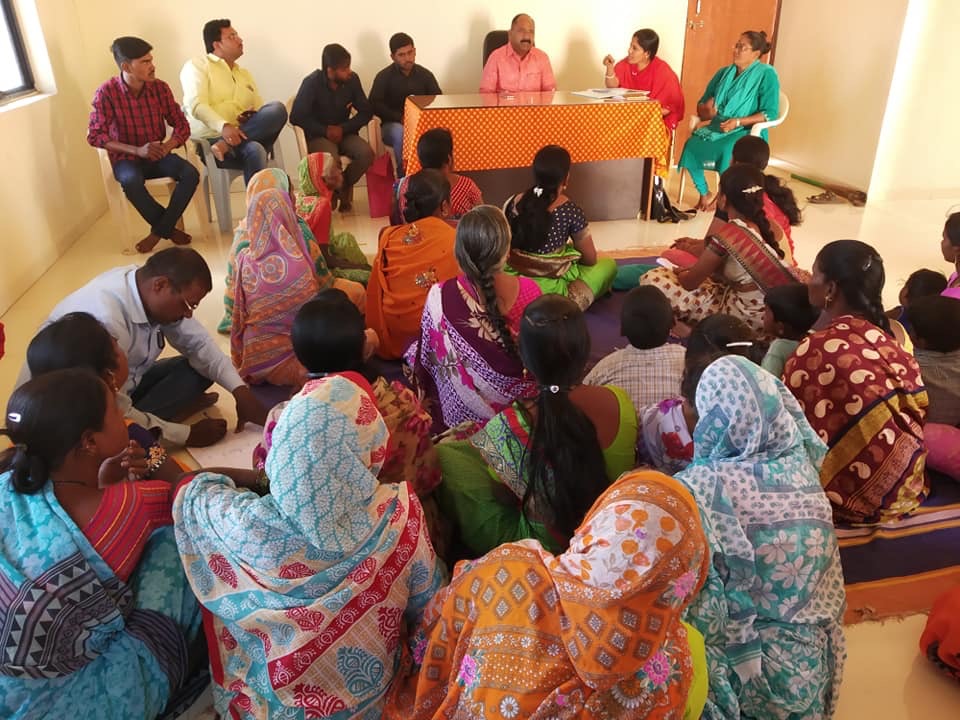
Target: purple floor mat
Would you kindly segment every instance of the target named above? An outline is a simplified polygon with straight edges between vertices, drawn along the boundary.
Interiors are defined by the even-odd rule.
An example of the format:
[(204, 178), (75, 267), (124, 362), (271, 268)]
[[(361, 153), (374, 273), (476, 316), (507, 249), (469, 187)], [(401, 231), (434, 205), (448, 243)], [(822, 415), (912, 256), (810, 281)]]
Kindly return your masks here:
[[(627, 340), (620, 333), (620, 316), (626, 292), (614, 291), (596, 301), (586, 312), (587, 322), (591, 337), (591, 351), (588, 363), (588, 369), (612, 351), (626, 346)], [(400, 361), (388, 361), (375, 358), (367, 365), (371, 375), (383, 377), (389, 381), (398, 380), (405, 382)], [(252, 387), (254, 395), (266, 406), (270, 407), (288, 398), (291, 392), (290, 388), (265, 385)], [(618, 266), (629, 264), (654, 264), (656, 257), (617, 258)]]

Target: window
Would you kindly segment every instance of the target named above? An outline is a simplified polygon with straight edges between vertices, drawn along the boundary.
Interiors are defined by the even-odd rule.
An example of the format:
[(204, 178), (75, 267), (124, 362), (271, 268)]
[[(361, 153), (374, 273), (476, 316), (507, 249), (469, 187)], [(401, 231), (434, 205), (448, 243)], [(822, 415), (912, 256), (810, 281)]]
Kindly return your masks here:
[(28, 60), (26, 50), (11, 0), (0, 0), (0, 48), (0, 103), (14, 95), (34, 90), (34, 81)]

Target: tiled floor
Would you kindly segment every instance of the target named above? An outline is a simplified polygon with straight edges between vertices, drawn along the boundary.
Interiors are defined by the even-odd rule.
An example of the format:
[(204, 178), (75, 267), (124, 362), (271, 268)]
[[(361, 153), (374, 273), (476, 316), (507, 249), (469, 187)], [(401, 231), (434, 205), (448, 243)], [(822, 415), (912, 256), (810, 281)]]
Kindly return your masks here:
[[(900, 621), (861, 624), (847, 629), (849, 655), (838, 715), (840, 719), (881, 718), (885, 720), (911, 720), (960, 717), (960, 686), (937, 675), (917, 653), (917, 643), (925, 618), (917, 616)], [(856, 238), (873, 244), (884, 258), (887, 277), (885, 304), (893, 306), (902, 283), (915, 268), (926, 267), (950, 271), (940, 256), (939, 245), (945, 211), (952, 202), (932, 201), (905, 205), (872, 204), (864, 208), (841, 205), (805, 207), (805, 223), (793, 231), (799, 263), (809, 268), (820, 246), (833, 239)], [(0, 363), (0, 400), (5, 404), (31, 336), (58, 300), (110, 266), (140, 262), (137, 257), (123, 256), (109, 215), (104, 215), (3, 317), (7, 338), (7, 355)], [(599, 250), (623, 251), (667, 245), (678, 235), (701, 236), (710, 220), (703, 216), (678, 226), (626, 220), (591, 224)], [(338, 229), (352, 231), (369, 254), (375, 249), (377, 231), (384, 222), (365, 218), (366, 202), (358, 192), (355, 215), (336, 219)], [(210, 263), (216, 288), (222, 288), (229, 237), (219, 237), (213, 228), (210, 241), (194, 243)], [(214, 291), (202, 304), (196, 315), (211, 331), (219, 320), (221, 309), (219, 293)], [(208, 718), (209, 697), (203, 697), (185, 718)], [(222, 398), (218, 407), (225, 419), (234, 420), (233, 405)], [(800, 200), (817, 189), (794, 182), (790, 183)], [(233, 199), (234, 218), (242, 216), (244, 199), (238, 192)], [(228, 350), (227, 338), (216, 335), (224, 350)], [(688, 207), (693, 198), (689, 193), (683, 207)]]

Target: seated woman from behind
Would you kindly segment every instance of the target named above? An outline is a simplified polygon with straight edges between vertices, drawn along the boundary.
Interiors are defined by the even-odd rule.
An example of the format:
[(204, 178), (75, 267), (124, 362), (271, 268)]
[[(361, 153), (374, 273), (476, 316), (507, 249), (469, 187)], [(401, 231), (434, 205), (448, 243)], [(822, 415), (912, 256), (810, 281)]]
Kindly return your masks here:
[[(238, 281), (237, 266), (237, 258), (241, 251), (249, 247), (251, 240), (251, 233), (248, 225), (255, 197), (263, 191), (273, 189), (278, 190), (286, 195), (292, 207), (297, 204), (289, 178), (284, 171), (276, 168), (266, 168), (253, 175), (246, 189), (246, 216), (238, 223), (228, 258), (224, 299), (224, 315), (218, 327), (218, 333), (229, 334), (231, 330), (236, 287)], [(364, 290), (359, 284), (332, 277), (317, 241), (309, 225), (300, 217), (295, 218), (311, 263), (314, 265), (319, 284), (324, 287), (333, 285), (343, 290), (356, 302), (363, 312)]]
[[(450, 185), (450, 212), (447, 219), (455, 222), (473, 208), (483, 202), (481, 191), (472, 179), (454, 172), (453, 138), (451, 132), (445, 128), (434, 128), (423, 133), (418, 140), (416, 149), (421, 168), (438, 170), (443, 173)], [(406, 208), (406, 191), (409, 179), (405, 177), (398, 182), (397, 191), (397, 204), (401, 218)]]
[(67, 369), (48, 372), (27, 382), (13, 393), (7, 407), (5, 433), (15, 445), (0, 456), (0, 610), (4, 653), (0, 661), (0, 717), (11, 718), (97, 717), (109, 720), (154, 719), (179, 690), (191, 669), (188, 650), (200, 631), (200, 611), (179, 564), (171, 523), (171, 486), (162, 480), (130, 482), (146, 469), (142, 452), (130, 439), (113, 391), (89, 369)]
[(210, 617), (207, 638), (216, 638), (217, 647), (211, 658), (214, 705), (220, 717), (378, 716), (396, 667), (404, 619), (413, 624), (441, 583), (419, 502), (406, 485), (379, 484), (376, 474), (386, 453), (387, 430), (368, 388), (343, 377), (333, 376), (308, 385), (288, 403), (276, 426), (266, 465), (271, 493), (264, 497), (237, 489), (227, 477), (203, 472), (177, 494), (174, 506), (179, 549), (190, 583)]
[(616, 275), (616, 264), (613, 259), (598, 257), (586, 217), (581, 209), (564, 194), (570, 171), (571, 159), (567, 150), (557, 145), (548, 145), (536, 153), (533, 164), (535, 186), (509, 199), (503, 208), (513, 233), (508, 271), (534, 279), (544, 293), (555, 293), (569, 296), (585, 311), (597, 297), (609, 291)]
[(490, 708), (489, 718), (699, 718), (704, 705), (707, 681), (702, 635), (680, 620), (685, 608), (702, 584), (710, 563), (694, 499), (676, 480), (649, 470), (625, 474), (592, 505), (563, 553), (555, 557), (534, 540), (503, 545), (476, 561), (459, 563), (450, 586), (440, 591), (429, 605), (419, 630), (412, 635), (401, 670), (389, 694), (385, 718), (400, 720), (475, 716), (479, 708)]
[(540, 288), (531, 279), (502, 272), (510, 247), (510, 230), (502, 211), (486, 204), (473, 209), (462, 218), (456, 229), (455, 253), (462, 275), (433, 286), (429, 291), (422, 318), (420, 341), (411, 345), (405, 359), (415, 371), (430, 400), (441, 412), (443, 424), (451, 428), (465, 421), (485, 422), (516, 400), (536, 393), (536, 383), (525, 377), (516, 342), (523, 312), (529, 303), (541, 295)]
[(705, 636), (710, 682), (705, 718), (784, 718), (827, 719), (834, 716), (846, 653), (841, 621), (845, 606), (843, 579), (830, 505), (820, 486), (819, 468), (827, 449), (807, 422), (796, 401), (780, 381), (745, 358), (729, 356), (692, 370), (687, 378), (686, 395), (694, 394), (698, 419), (694, 433), (695, 456), (692, 464), (676, 476), (696, 498), (713, 560), (705, 585), (692, 602), (685, 617)]
[(827, 244), (817, 256), (808, 288), (810, 303), (821, 309), (820, 318), (786, 363), (783, 376), (817, 434), (830, 447), (821, 469), (821, 483), (833, 505), (835, 521), (851, 523), (879, 523), (913, 513), (926, 495), (924, 424), (928, 400), (917, 362), (890, 333), (881, 298), (884, 281), (883, 261), (874, 248), (856, 240), (839, 240)]
[[(298, 169), (300, 195), (296, 202), (297, 215), (307, 223), (314, 236), (328, 268), (334, 277), (367, 285), (371, 267), (354, 236), (348, 232), (334, 232), (332, 225), (333, 193), (341, 189), (343, 184), (343, 173), (333, 154), (320, 152), (310, 154), (301, 160)], [(346, 291), (349, 286), (335, 285)]]
[[(793, 192), (774, 175), (763, 173), (764, 184), (763, 205), (764, 212), (770, 222), (772, 230), (779, 244), (785, 253), (785, 260), (790, 265), (796, 265), (794, 244), (792, 239), (791, 226), (799, 226), (802, 221), (802, 215)], [(766, 169), (769, 161), (770, 149), (766, 141), (761, 137), (745, 135), (734, 144), (732, 158), (733, 163), (743, 163), (754, 166), (762, 172)]]
[[(300, 308), (294, 320), (291, 336), (294, 352), (306, 370), (309, 384), (333, 375), (342, 375), (362, 386), (369, 382), (365, 362), (373, 352), (364, 328), (363, 318), (343, 293), (336, 289), (327, 289)], [(389, 383), (382, 377), (370, 377), (371, 391), (389, 432), (387, 452), (378, 475), (381, 482), (396, 483), (409, 481), (417, 496), (424, 500), (440, 481), (440, 470), (430, 433), (432, 420), (412, 391), (397, 381)], [(268, 415), (262, 441), (253, 452), (255, 469), (264, 470), (275, 426), (287, 404), (283, 402), (274, 407)]]
[(439, 505), (459, 528), (461, 541), (477, 556), (504, 542), (533, 538), (554, 552), (565, 547), (585, 512), (610, 482), (635, 465), (636, 413), (627, 392), (611, 386), (588, 386), (582, 384), (590, 348), (590, 338), (582, 312), (571, 299), (550, 293), (532, 301), (523, 314), (519, 338), (520, 358), (539, 386), (535, 398), (520, 400), (500, 413), (467, 440), (438, 444), (443, 480), (436, 492)]
[(400, 359), (412, 340), (418, 338), (421, 319), (428, 292), (434, 284), (456, 277), (459, 271), (454, 253), (455, 230), (443, 220), (449, 212), (450, 185), (438, 170), (423, 170), (411, 176), (406, 194), (405, 224), (383, 228), (380, 234), (377, 253), (367, 289), (367, 322), (380, 338), (379, 356), (385, 359)]
[(255, 196), (248, 211), (247, 224), (251, 243), (237, 254), (237, 276), (231, 333), (231, 354), (234, 365), (246, 382), (253, 384), (265, 383), (298, 387), (306, 380), (306, 372), (293, 354), (289, 334), (296, 311), (321, 289), (332, 285), (332, 276), (318, 277), (298, 226), (295, 213), (287, 195), (272, 188)]
[[(67, 313), (56, 321), (43, 327), (31, 341), (27, 350), (27, 362), (32, 378), (52, 371), (73, 368), (84, 368), (96, 373), (115, 393), (127, 382), (129, 371), (127, 357), (116, 341), (96, 318), (86, 312)], [(184, 471), (167, 453), (151, 430), (131, 421), (126, 421), (129, 439), (136, 442), (145, 453), (146, 465), (143, 477), (175, 482)], [(114, 485), (104, 489), (108, 495), (128, 486)], [(126, 414), (130, 407), (120, 406), (121, 413)], [(130, 400), (123, 394), (122, 399)], [(153, 416), (143, 414), (148, 419)]]
[(763, 173), (750, 166), (737, 163), (724, 172), (720, 179), (720, 190), (717, 200), (718, 215), (711, 224), (706, 241), (695, 264), (688, 268), (654, 268), (640, 277), (640, 284), (657, 286), (668, 298), (679, 320), (689, 324), (696, 324), (708, 316), (723, 313), (740, 317), (757, 333), (763, 330), (764, 294), (768, 289), (797, 280), (783, 261), (784, 253), (777, 243), (763, 209)]

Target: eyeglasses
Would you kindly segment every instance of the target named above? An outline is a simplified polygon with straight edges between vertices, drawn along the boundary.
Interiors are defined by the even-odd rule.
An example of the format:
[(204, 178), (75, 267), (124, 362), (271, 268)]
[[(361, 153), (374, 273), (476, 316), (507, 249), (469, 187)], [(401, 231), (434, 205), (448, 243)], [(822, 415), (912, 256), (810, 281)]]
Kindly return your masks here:
[(748, 44), (738, 43), (733, 46), (735, 50), (740, 51), (746, 50), (751, 51), (754, 49)]

